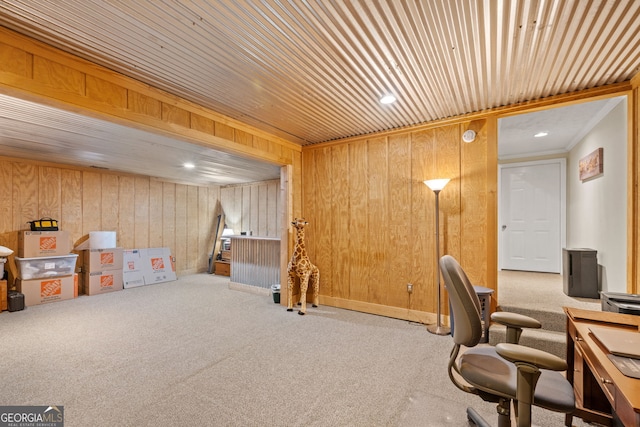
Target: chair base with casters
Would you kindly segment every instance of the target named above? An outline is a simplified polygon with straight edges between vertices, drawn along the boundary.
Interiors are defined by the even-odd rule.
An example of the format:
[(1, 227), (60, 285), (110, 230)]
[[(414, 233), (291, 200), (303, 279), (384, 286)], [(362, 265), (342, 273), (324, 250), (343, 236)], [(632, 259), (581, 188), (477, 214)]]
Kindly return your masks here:
[[(493, 347), (486, 346), (476, 347), (482, 335), (481, 308), (479, 300), (470, 281), (456, 260), (447, 254), (439, 260), (446, 290), (449, 294), (451, 308), (456, 327), (453, 334), (454, 344), (448, 365), (450, 379), (460, 390), (477, 395), (484, 400), (497, 403), (498, 427), (511, 427), (512, 406), (518, 427), (531, 426), (531, 406), (538, 406), (552, 411), (570, 414), (575, 410), (575, 398), (572, 386), (560, 371), (565, 371), (567, 367), (566, 361), (543, 351), (523, 346), (517, 344), (523, 328), (540, 327), (540, 323), (534, 319), (513, 313), (493, 313), (492, 320), (507, 325), (507, 343), (501, 343)], [(490, 426), (475, 410), (467, 409), (467, 417), (478, 426)], [(467, 348), (460, 354), (461, 347)]]

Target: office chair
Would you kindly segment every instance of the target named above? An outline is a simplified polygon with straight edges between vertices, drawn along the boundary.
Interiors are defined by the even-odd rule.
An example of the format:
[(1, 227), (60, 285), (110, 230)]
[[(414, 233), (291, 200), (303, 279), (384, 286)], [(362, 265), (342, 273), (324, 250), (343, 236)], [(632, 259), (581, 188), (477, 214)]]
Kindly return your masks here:
[[(453, 333), (454, 344), (448, 366), (449, 375), (453, 383), (463, 391), (478, 395), (484, 400), (497, 403), (498, 427), (511, 427), (511, 401), (518, 427), (531, 426), (531, 405), (563, 413), (572, 413), (575, 407), (575, 399), (572, 386), (560, 372), (567, 369), (567, 363), (559, 357), (540, 350), (516, 344), (524, 327), (541, 327), (535, 319), (514, 313), (498, 312), (491, 319), (507, 326), (507, 343), (502, 343), (492, 346), (475, 347), (482, 336), (481, 309), (480, 301), (463, 269), (452, 256), (446, 255), (439, 260), (445, 286), (448, 292), (455, 326)], [(489, 425), (474, 409), (467, 408), (467, 418), (478, 426), (484, 427)], [(459, 357), (461, 346), (466, 347)]]

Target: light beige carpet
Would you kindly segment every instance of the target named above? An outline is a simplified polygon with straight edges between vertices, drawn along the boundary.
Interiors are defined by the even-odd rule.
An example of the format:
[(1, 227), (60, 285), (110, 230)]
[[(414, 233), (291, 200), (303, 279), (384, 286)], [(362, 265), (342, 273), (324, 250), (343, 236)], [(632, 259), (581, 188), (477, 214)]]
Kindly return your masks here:
[[(178, 281), (27, 308), (22, 312), (0, 313), (2, 389), (0, 405), (64, 405), (66, 427), (137, 426), (467, 426), (465, 408), (470, 404), (495, 423), (495, 406), (454, 388), (447, 375), (446, 366), (452, 344), (451, 337), (428, 334), (424, 325), (328, 307), (309, 308), (306, 317), (291, 313), (267, 296), (229, 289), (228, 278), (202, 274), (182, 277)], [(560, 426), (564, 416), (535, 409), (534, 417), (538, 426)]]
[(498, 273), (498, 305), (509, 307), (526, 307), (537, 310), (562, 312), (562, 307), (564, 306), (594, 310), (600, 310), (600, 300), (595, 299), (567, 296), (563, 291), (563, 277), (559, 274), (503, 270)]

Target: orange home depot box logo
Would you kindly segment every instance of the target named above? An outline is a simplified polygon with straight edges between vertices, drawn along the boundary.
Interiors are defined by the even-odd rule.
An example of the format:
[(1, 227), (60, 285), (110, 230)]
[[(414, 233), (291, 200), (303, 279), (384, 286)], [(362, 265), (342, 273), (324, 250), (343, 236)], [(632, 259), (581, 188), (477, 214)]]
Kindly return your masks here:
[(54, 280), (45, 280), (41, 282), (41, 298), (48, 298), (61, 295), (62, 287), (62, 282), (59, 278)]
[(101, 253), (100, 254), (100, 263), (103, 265), (114, 264), (115, 262), (114, 252), (103, 252)]
[(48, 250), (53, 250), (57, 249), (57, 241), (56, 237), (52, 236), (41, 236), (40, 239), (40, 244), (39, 246), (41, 251)]
[(100, 288), (102, 288), (113, 287), (114, 283), (114, 280), (113, 275), (104, 275), (100, 277)]
[(162, 257), (157, 257), (159, 258), (151, 258), (151, 265), (153, 270), (156, 271), (165, 269), (164, 261)]

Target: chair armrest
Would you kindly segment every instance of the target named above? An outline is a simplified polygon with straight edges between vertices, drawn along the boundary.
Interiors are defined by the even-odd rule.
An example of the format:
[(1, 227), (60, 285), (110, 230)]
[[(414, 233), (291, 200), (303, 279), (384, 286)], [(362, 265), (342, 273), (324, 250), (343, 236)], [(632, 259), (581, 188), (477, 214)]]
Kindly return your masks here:
[(506, 326), (508, 327), (525, 328), (541, 328), (541, 323), (537, 320), (527, 316), (516, 313), (508, 312), (503, 312), (499, 311), (491, 314), (491, 320)]
[(566, 361), (554, 355), (541, 350), (515, 344), (503, 343), (498, 343), (495, 348), (497, 353), (505, 359), (513, 363), (522, 362), (538, 367), (540, 369), (544, 369), (556, 371), (565, 371), (568, 365), (567, 365)]
[[(531, 408), (534, 402), (535, 389), (543, 369), (550, 373), (549, 371), (565, 371), (568, 366), (566, 361), (556, 356), (540, 350), (515, 344), (504, 343), (500, 343), (495, 346), (496, 353), (508, 361), (514, 363), (517, 369), (516, 390), (517, 409), (518, 419), (518, 426), (531, 426)], [(564, 379), (561, 373), (556, 375)], [(552, 396), (554, 391), (550, 391)]]
[(508, 312), (493, 312), (490, 319), (495, 322), (507, 326), (506, 337), (506, 343), (518, 344), (522, 332), (522, 328), (541, 328), (541, 323), (535, 319), (524, 315)]

